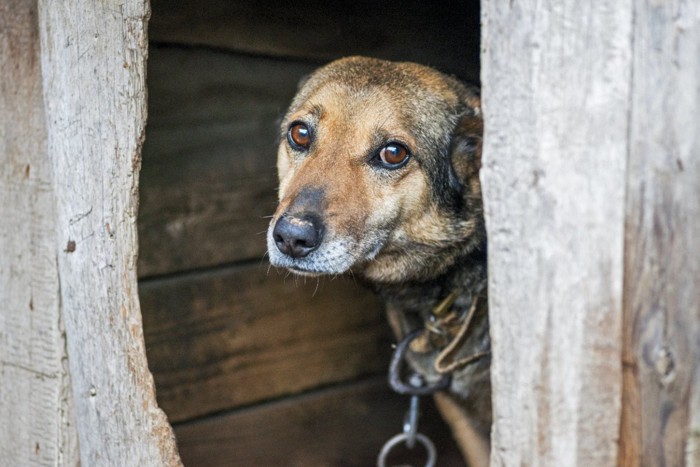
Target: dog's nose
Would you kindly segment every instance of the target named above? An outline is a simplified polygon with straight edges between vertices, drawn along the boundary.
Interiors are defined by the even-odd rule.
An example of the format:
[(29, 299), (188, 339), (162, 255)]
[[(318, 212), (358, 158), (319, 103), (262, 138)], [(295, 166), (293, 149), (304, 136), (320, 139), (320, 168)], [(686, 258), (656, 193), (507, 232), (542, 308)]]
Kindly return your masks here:
[(298, 216), (292, 215), (284, 215), (278, 219), (273, 230), (273, 237), (278, 248), (282, 253), (295, 258), (300, 258), (306, 256), (320, 245), (322, 234), (322, 223), (319, 217), (310, 213)]

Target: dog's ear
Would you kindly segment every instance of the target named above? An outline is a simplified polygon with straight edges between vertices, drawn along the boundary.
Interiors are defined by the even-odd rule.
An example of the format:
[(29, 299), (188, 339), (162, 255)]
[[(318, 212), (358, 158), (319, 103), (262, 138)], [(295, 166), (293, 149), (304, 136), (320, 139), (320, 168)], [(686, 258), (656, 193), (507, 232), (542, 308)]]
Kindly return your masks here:
[[(442, 204), (455, 212), (459, 212), (468, 206), (467, 199), (474, 196), (475, 190), (480, 190), (478, 176), (481, 163), (481, 152), (483, 123), (475, 108), (470, 107), (467, 111), (460, 116), (457, 123), (452, 132), (447, 150), (449, 162), (440, 166), (441, 170), (436, 176), (436, 180), (442, 180), (444, 184), (438, 191)], [(441, 186), (438, 182), (435, 186)]]
[(478, 174), (481, 164), (482, 134), (483, 136), (483, 122), (479, 114), (477, 109), (470, 108), (466, 113), (461, 116), (452, 136), (450, 147), (450, 158), (454, 174), (461, 187), (470, 179)]

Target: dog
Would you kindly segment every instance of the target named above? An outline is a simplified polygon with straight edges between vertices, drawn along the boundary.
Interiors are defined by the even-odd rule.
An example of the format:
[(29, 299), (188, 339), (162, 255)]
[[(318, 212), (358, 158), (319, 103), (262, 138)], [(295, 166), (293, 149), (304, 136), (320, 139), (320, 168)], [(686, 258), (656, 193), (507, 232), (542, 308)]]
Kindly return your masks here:
[(479, 176), (483, 127), (478, 89), (423, 65), (352, 56), (337, 60), (315, 71), (301, 83), (281, 124), (278, 154), (279, 202), (267, 232), (267, 247), (271, 265), (309, 276), (351, 273), (367, 282), (386, 302), (389, 322), (398, 339), (419, 328), (406, 358), (410, 367), (430, 384), (449, 374), (449, 387), (435, 394), (436, 405), (451, 428), (466, 461), (473, 466), (488, 465), (491, 418), (490, 360), (486, 287), (486, 234)]

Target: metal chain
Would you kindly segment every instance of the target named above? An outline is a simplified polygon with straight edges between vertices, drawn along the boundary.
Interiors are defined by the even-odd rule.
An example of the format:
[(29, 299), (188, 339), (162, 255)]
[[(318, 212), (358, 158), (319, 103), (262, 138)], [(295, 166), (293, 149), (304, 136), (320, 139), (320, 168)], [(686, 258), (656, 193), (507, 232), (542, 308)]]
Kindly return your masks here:
[(411, 450), (415, 448), (417, 442), (423, 446), (427, 455), (425, 467), (434, 467), (437, 457), (437, 451), (433, 442), (426, 436), (418, 432), (418, 427), (420, 411), (420, 396), (430, 394), (447, 387), (452, 379), (449, 375), (445, 375), (436, 383), (428, 385), (423, 377), (417, 373), (412, 373), (406, 383), (401, 378), (401, 367), (411, 341), (420, 335), (422, 331), (418, 330), (406, 336), (397, 346), (391, 360), (389, 376), (390, 385), (397, 393), (411, 396), (409, 409), (404, 419), (403, 432), (394, 436), (385, 443), (380, 452), (377, 461), (377, 467), (386, 467), (386, 463), (389, 453), (398, 445), (405, 443), (407, 449)]

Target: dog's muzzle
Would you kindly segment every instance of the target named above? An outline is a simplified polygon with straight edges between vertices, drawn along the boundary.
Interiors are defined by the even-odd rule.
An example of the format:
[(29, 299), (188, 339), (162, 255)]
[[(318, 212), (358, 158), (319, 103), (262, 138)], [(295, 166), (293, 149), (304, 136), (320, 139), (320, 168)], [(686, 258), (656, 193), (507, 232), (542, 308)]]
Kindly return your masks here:
[(320, 215), (306, 211), (296, 213), (288, 212), (282, 215), (270, 225), (267, 237), (268, 252), (271, 264), (277, 267), (286, 268), (296, 273), (308, 275), (325, 274), (340, 274), (346, 272), (357, 260), (353, 243), (349, 238), (331, 235), (324, 224)]
[(286, 268), (301, 275), (340, 274), (347, 272), (360, 258), (364, 258), (365, 251), (358, 242), (346, 233), (334, 231), (326, 216), (324, 190), (320, 188), (304, 188), (291, 198), (291, 202), (285, 202), (285, 211), (272, 220), (267, 233), (267, 245), (270, 262), (275, 267)]
[(313, 251), (318, 248), (322, 241), (324, 228), (321, 219), (315, 214), (304, 213), (300, 215), (294, 215), (284, 214), (277, 221), (273, 229), (272, 234), (277, 249), (282, 253), (293, 258), (303, 258)]

